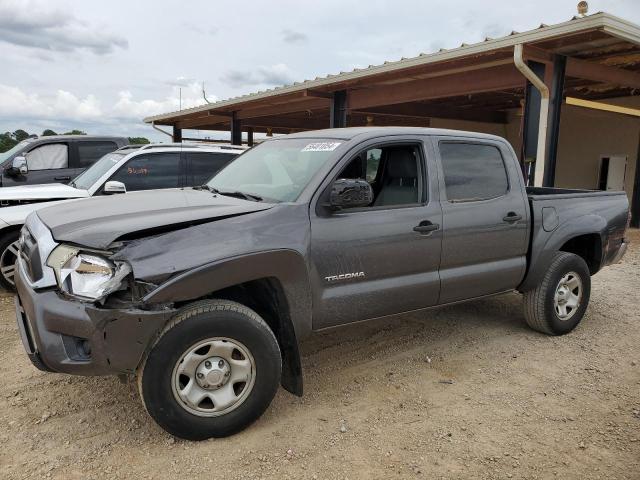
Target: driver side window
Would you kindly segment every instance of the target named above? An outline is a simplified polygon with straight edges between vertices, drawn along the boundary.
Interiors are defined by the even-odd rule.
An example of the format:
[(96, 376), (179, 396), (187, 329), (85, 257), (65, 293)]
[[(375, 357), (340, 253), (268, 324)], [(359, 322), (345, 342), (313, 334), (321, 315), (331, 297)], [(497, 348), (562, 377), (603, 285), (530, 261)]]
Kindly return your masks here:
[(374, 200), (368, 207), (380, 207), (419, 204), (422, 197), (422, 187), (420, 163), (420, 150), (418, 145), (402, 145), (394, 144), (373, 147), (357, 154), (343, 169), (337, 178), (342, 179), (360, 179), (365, 180), (371, 185), (374, 195)]

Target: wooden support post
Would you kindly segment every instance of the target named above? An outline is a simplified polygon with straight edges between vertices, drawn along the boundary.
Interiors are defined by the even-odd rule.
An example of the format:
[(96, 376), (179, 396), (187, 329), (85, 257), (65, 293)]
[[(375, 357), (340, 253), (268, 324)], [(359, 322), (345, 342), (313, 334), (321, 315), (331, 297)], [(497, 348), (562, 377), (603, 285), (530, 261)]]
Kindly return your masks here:
[(247, 144), (250, 148), (251, 147), (254, 145), (254, 131), (253, 127), (248, 127), (247, 130)]
[(331, 101), (330, 112), (330, 128), (343, 128), (347, 126), (347, 91), (344, 90), (333, 92), (333, 97)]
[(563, 102), (564, 86), (565, 81), (566, 57), (561, 55), (555, 55), (553, 66), (551, 85), (549, 108), (549, 116), (544, 177), (543, 182), (543, 186), (552, 188), (555, 184), (555, 175), (557, 159), (557, 153), (560, 129), (561, 111), (561, 107)]
[(175, 125), (173, 127), (173, 142), (176, 143), (181, 143), (182, 141), (182, 129)]
[(636, 228), (640, 228), (640, 139), (639, 137), (638, 150), (636, 160), (634, 182), (632, 197), (631, 202), (631, 221), (630, 226)]
[[(534, 185), (534, 175), (535, 169), (530, 167), (538, 160), (544, 162), (544, 159), (536, 159), (538, 144), (539, 125), (541, 98), (540, 92), (529, 82), (527, 81), (525, 92), (524, 125), (523, 128), (523, 145), (522, 150), (523, 156), (522, 160), (525, 164), (526, 179), (529, 186)], [(545, 64), (536, 62), (528, 61), (528, 66), (537, 76), (543, 79), (545, 75)]]
[(235, 112), (233, 112), (230, 123), (231, 144), (236, 145), (242, 145), (242, 138), (241, 121), (237, 117)]

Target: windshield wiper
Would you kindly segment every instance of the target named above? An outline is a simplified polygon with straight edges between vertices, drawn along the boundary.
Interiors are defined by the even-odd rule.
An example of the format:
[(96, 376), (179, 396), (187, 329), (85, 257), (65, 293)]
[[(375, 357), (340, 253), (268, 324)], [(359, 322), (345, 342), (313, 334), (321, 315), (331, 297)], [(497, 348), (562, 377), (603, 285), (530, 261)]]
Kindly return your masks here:
[(206, 185), (196, 186), (192, 189), (201, 190), (206, 190), (216, 194), (233, 197), (241, 198), (247, 200), (259, 202), (263, 201), (263, 198), (257, 195), (244, 192), (240, 191), (222, 191), (210, 186), (205, 184)]
[(218, 193), (222, 195), (227, 196), (241, 198), (247, 200), (259, 202), (263, 201), (263, 198), (257, 195), (252, 194), (240, 191), (219, 191), (217, 190), (213, 193)]
[(72, 188), (77, 188), (75, 182), (76, 181), (71, 181), (69, 184), (69, 186), (74, 187)]

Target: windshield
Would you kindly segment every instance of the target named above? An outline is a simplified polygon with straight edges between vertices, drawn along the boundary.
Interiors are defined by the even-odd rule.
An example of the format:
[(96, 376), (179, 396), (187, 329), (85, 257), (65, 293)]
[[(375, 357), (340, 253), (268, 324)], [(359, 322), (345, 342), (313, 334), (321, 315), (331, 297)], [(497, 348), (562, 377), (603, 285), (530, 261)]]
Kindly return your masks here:
[(259, 145), (241, 155), (222, 170), (207, 183), (209, 187), (218, 190), (223, 194), (227, 192), (240, 192), (280, 202), (295, 201), (312, 178), (324, 164), (333, 151), (340, 145), (342, 141), (318, 139), (304, 139), (296, 138), (269, 141)]
[(125, 153), (112, 152), (103, 156), (95, 163), (74, 179), (70, 184), (72, 186), (79, 189), (87, 190), (92, 186), (106, 173), (125, 156)]
[(33, 141), (34, 140), (23, 140), (14, 146), (14, 147), (7, 151), (0, 153), (0, 163), (4, 162), (16, 153), (23, 149)]

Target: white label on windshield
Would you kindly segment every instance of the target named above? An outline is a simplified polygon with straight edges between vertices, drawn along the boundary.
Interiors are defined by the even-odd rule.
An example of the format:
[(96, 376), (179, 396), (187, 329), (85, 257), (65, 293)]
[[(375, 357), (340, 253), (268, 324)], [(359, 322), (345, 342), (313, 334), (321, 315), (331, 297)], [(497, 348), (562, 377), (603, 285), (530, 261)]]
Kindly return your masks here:
[(321, 152), (332, 151), (336, 149), (342, 142), (318, 142), (316, 143), (311, 143), (306, 146), (301, 150), (304, 152)]

